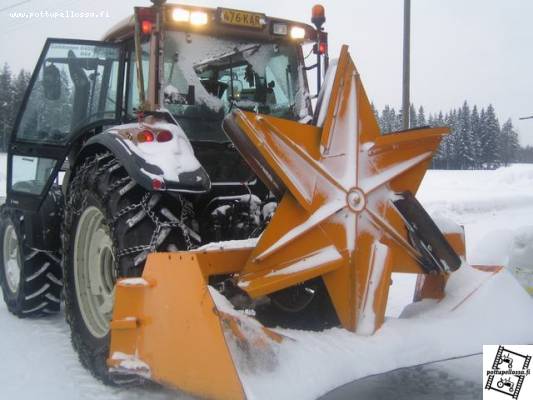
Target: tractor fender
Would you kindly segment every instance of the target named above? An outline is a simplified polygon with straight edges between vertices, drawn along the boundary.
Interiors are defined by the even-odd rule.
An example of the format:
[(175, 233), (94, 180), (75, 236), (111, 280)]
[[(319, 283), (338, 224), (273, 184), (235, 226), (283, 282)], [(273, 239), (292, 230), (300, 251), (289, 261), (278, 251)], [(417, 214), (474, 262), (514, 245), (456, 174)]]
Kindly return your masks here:
[[(94, 148), (103, 147), (111, 151), (124, 167), (132, 179), (146, 190), (153, 190), (198, 193), (203, 193), (209, 191), (211, 187), (210, 177), (195, 156), (192, 146), (182, 129), (176, 125), (158, 121), (152, 124), (142, 123), (132, 123), (115, 126), (90, 138), (85, 144), (78, 159), (83, 159), (85, 155), (94, 153)], [(159, 143), (156, 139), (158, 133), (166, 130), (172, 134), (172, 139)], [(139, 133), (146, 131), (152, 132), (154, 136), (151, 142), (137, 140)]]

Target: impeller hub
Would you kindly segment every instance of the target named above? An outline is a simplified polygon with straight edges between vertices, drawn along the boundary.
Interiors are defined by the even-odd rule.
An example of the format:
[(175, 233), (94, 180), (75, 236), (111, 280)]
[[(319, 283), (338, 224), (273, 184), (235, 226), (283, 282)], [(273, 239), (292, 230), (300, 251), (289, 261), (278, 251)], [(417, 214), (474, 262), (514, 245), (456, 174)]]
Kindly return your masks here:
[(364, 194), (361, 189), (357, 188), (353, 188), (348, 192), (347, 197), (347, 202), (348, 206), (351, 210), (355, 212), (359, 212), (363, 210), (365, 208), (366, 204), (366, 199)]

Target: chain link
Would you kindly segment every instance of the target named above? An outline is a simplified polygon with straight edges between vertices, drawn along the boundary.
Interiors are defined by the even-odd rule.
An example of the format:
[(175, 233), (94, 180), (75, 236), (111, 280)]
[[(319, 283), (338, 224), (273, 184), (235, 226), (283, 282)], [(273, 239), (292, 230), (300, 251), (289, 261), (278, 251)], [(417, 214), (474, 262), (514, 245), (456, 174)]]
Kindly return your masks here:
[(128, 175), (124, 177), (119, 179), (109, 186), (103, 196), (103, 200), (104, 202), (108, 200), (113, 191), (117, 189), (125, 184), (130, 183), (131, 179)]
[(113, 217), (112, 223), (115, 224), (118, 220), (118, 219), (132, 211), (134, 211), (141, 208), (144, 208), (148, 201), (150, 197), (150, 192), (147, 192), (143, 197), (139, 203), (135, 203), (127, 206), (123, 208), (118, 212)]
[[(140, 202), (128, 205), (117, 212), (112, 218), (111, 224), (115, 225), (120, 218), (134, 211), (138, 210), (143, 211), (148, 216), (155, 226), (149, 244), (133, 246), (128, 248), (123, 249), (117, 253), (117, 258), (135, 254), (152, 252), (156, 251), (161, 232), (167, 228), (169, 232), (173, 229), (179, 228), (184, 238), (186, 250), (191, 250), (194, 246), (189, 233), (190, 229), (185, 222), (190, 219), (192, 210), (189, 203), (180, 196), (178, 198), (180, 205), (180, 216), (178, 220), (174, 221), (161, 221), (153, 209), (156, 203), (150, 204), (151, 201), (157, 193), (146, 192), (141, 199)], [(114, 165), (118, 163), (115, 158), (97, 167), (101, 162), (111, 155), (111, 153), (102, 153), (93, 158), (88, 162), (79, 167), (71, 183), (72, 187), (81, 184), (83, 179), (87, 179), (87, 177), (97, 177)], [(80, 215), (83, 210), (87, 207), (87, 197), (82, 195), (81, 191), (75, 190), (70, 190), (73, 195), (69, 196), (68, 201), (68, 205), (71, 209), (73, 215)], [(103, 200), (107, 201), (113, 192), (132, 181), (128, 175), (112, 183), (107, 189), (103, 196)], [(92, 169), (91, 173), (86, 173)]]
[(160, 234), (163, 229), (168, 229), (169, 233), (173, 229), (179, 228), (183, 236), (185, 243), (185, 250), (191, 250), (194, 246), (189, 233), (190, 229), (184, 221), (188, 219), (190, 211), (188, 205), (182, 197), (178, 197), (180, 204), (181, 211), (179, 220), (175, 221), (161, 221), (153, 209), (150, 205), (150, 200), (152, 197), (152, 193), (148, 192), (143, 197), (139, 203), (130, 205), (119, 211), (113, 219), (113, 223), (117, 222), (119, 218), (132, 211), (140, 209), (143, 210), (153, 223), (155, 227), (148, 245), (142, 245), (134, 246), (121, 250), (117, 255), (118, 258), (128, 255), (145, 252), (147, 253), (156, 251)]

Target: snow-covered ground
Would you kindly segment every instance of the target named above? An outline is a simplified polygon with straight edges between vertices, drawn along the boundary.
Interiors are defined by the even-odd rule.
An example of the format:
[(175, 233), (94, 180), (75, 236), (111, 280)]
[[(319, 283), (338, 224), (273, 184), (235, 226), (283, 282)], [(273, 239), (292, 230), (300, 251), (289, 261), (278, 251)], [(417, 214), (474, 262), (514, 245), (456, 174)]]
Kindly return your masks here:
[[(505, 272), (488, 279), (486, 275), (465, 267), (450, 280), (448, 298), (431, 309), (427, 308), (429, 301), (410, 308), (404, 314), (407, 318), (391, 318), (399, 315), (412, 296), (413, 277), (398, 275), (394, 277), (386, 325), (373, 337), (361, 338), (338, 328), (319, 333), (283, 330), (284, 334), (295, 339), (278, 347), (278, 368), (260, 376), (243, 374), (249, 398), (304, 399), (317, 397), (339, 385), (361, 377), (416, 363), (481, 351), (481, 344), (514, 343), (533, 343), (533, 301), (515, 282), (511, 275)], [(493, 171), (429, 171), (417, 197), (433, 216), (450, 218), (465, 226), (466, 232), (468, 261), (473, 264), (504, 264), (527, 280), (523, 270), (533, 265), (533, 165), (516, 165)], [(70, 344), (68, 329), (61, 315), (44, 320), (18, 320), (9, 314), (2, 302), (0, 309), (0, 398), (32, 399), (180, 399), (188, 397), (175, 392), (158, 389), (114, 389), (103, 386), (81, 367)], [(470, 301), (454, 309), (461, 299), (484, 282), (484, 286), (470, 297)], [(4, 185), (4, 164), (0, 154), (0, 185)], [(499, 324), (498, 313), (506, 315), (504, 323)]]

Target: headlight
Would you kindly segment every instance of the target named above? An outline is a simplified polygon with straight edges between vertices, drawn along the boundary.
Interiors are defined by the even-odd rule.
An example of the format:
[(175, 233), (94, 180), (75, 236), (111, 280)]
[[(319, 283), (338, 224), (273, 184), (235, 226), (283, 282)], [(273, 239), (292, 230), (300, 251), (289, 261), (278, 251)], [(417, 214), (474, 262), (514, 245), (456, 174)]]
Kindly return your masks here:
[(174, 8), (172, 12), (172, 17), (174, 21), (179, 22), (189, 22), (190, 18), (190, 11), (182, 8)]
[(291, 38), (294, 39), (304, 39), (305, 37), (305, 29), (301, 27), (295, 26), (294, 25), (291, 29), (290, 34)]
[(190, 21), (192, 25), (206, 25), (208, 22), (208, 17), (207, 13), (200, 11), (195, 11), (190, 14)]

